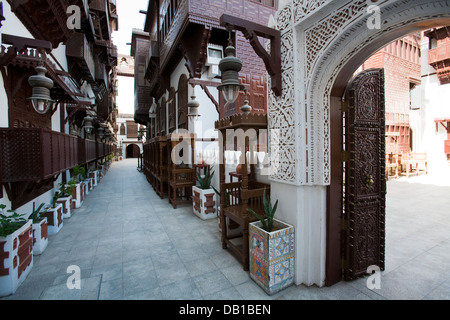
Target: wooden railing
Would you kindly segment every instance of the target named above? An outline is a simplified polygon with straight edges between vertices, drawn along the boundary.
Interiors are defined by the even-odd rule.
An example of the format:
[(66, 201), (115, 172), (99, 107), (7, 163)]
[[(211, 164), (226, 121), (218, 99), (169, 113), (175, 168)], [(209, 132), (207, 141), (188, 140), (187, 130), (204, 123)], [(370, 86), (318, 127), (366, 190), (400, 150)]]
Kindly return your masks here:
[(60, 173), (70, 169), (80, 164), (91, 162), (101, 158), (105, 156), (111, 152), (111, 146), (90, 140), (81, 139), (77, 137), (45, 129), (27, 128), (0, 128), (0, 144), (1, 156), (0, 167), (2, 183), (29, 181), (38, 181), (48, 179)]

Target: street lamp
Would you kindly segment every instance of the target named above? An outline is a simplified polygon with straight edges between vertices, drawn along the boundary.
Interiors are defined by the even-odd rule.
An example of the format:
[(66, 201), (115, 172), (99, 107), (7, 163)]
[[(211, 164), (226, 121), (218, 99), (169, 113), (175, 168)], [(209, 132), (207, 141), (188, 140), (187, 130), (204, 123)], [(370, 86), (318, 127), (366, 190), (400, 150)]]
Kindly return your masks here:
[(236, 50), (232, 43), (231, 34), (231, 30), (229, 33), (228, 45), (225, 50), (226, 57), (222, 59), (219, 64), (219, 68), (222, 74), (222, 84), (218, 86), (218, 90), (222, 91), (224, 98), (227, 103), (234, 103), (237, 99), (240, 91), (245, 88), (239, 81), (239, 73), (242, 68), (242, 63), (240, 59), (236, 57)]
[(93, 123), (93, 118), (91, 116), (87, 115), (84, 119), (83, 121), (84, 123), (84, 128), (87, 134), (93, 133), (92, 132), (94, 128)]
[(47, 113), (52, 106), (54, 102), (50, 96), (50, 89), (52, 89), (55, 83), (51, 79), (46, 77), (47, 69), (43, 65), (39, 65), (35, 68), (38, 74), (30, 76), (28, 80), (29, 83), (32, 88), (32, 96), (26, 100), (31, 101), (33, 107), (37, 113), (42, 114)]
[(100, 126), (97, 130), (97, 133), (100, 139), (104, 139), (103, 138), (105, 134), (105, 130), (104, 127)]

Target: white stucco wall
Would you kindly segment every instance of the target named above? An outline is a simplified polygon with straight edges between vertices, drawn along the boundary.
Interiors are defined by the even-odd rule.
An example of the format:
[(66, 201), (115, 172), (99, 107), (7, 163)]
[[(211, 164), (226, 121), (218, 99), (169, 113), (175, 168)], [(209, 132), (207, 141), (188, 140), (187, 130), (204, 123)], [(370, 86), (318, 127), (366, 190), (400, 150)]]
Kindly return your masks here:
[[(0, 30), (0, 34), (7, 34), (29, 38), (34, 38), (31, 34), (15, 15), (15, 14), (11, 12), (11, 8), (8, 2), (3, 1), (3, 14), (6, 20), (2, 21), (2, 26)], [(37, 206), (42, 203), (50, 204), (52, 200), (55, 190), (59, 188), (59, 183), (62, 181), (61, 174), (54, 183), (55, 188), (45, 193), (17, 209), (15, 211), (20, 214), (24, 214), (28, 215), (31, 214), (33, 202), (35, 202)], [(8, 101), (4, 85), (3, 77), (0, 74), (0, 127), (9, 127), (8, 112)], [(58, 48), (53, 50), (52, 53), (62, 67), (67, 71), (67, 60), (65, 56), (65, 46), (61, 45)], [(56, 131), (60, 131), (60, 113), (58, 108), (52, 118), (52, 129)], [(4, 187), (0, 186), (3, 190), (3, 197), (0, 201), (0, 204), (4, 204), (7, 206), (6, 210), (11, 209), (11, 203)]]
[(420, 97), (421, 97), (420, 109), (411, 111), (410, 120), (413, 133), (413, 148), (414, 152), (423, 153), (427, 153), (427, 158), (429, 161), (429, 170), (430, 174), (442, 172), (443, 169), (448, 167), (447, 158), (444, 152), (444, 141), (447, 140), (447, 130), (441, 125), (436, 126), (435, 119), (450, 119), (450, 110), (449, 106), (450, 96), (450, 84), (441, 85), (435, 69), (428, 64), (429, 38), (423, 37), (421, 48), (422, 80), (421, 84), (418, 89), (421, 91)]

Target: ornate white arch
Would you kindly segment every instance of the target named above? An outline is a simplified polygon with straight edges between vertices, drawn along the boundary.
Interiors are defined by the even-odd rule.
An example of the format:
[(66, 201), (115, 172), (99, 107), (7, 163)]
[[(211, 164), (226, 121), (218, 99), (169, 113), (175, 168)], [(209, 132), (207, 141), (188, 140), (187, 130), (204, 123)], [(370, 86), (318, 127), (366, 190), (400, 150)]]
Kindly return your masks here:
[(342, 75), (350, 76), (342, 72), (352, 65), (356, 66), (389, 42), (410, 32), (421, 30), (437, 23), (450, 24), (450, 1), (438, 0), (376, 0), (381, 12), (381, 25), (379, 29), (369, 29), (366, 22), (370, 15), (367, 11), (368, 5), (375, 3), (370, 0), (349, 0), (343, 1), (321, 0), (291, 0), (277, 12), (275, 20), (282, 37), (281, 49), (282, 57), (282, 95), (278, 98), (269, 91), (269, 129), (280, 129), (278, 150), (280, 155), (280, 165), (278, 171), (270, 177), (273, 182), (271, 191), (280, 201), (280, 217), (296, 227), (296, 250), (295, 271), (297, 284), (316, 285), (323, 286), (325, 282), (327, 214), (327, 187), (330, 183), (330, 99), (332, 91)]
[(281, 98), (269, 93), (269, 104), (270, 128), (281, 129), (280, 144), (279, 148), (281, 161), (279, 171), (270, 178), (274, 181), (297, 185), (328, 185), (330, 181), (330, 158), (329, 115), (331, 89), (340, 71), (349, 61), (369, 47), (374, 52), (386, 44), (387, 38), (393, 40), (415, 30), (422, 30), (426, 25), (421, 22), (440, 19), (450, 19), (450, 3), (446, 1), (400, 0), (380, 0), (375, 3), (380, 7), (381, 29), (370, 29), (367, 25), (367, 21), (371, 14), (367, 12), (368, 5), (375, 4), (370, 0), (334, 1), (325, 0), (319, 1), (295, 0), (290, 2), (277, 12), (276, 19), (277, 25), (282, 34), (282, 48), (283, 92)]

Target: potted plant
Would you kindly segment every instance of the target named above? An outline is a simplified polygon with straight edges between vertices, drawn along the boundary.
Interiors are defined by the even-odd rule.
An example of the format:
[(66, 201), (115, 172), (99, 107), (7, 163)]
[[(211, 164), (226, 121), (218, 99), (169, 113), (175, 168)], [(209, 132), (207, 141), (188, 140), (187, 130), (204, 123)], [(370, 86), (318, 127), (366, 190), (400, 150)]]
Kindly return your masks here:
[(65, 185), (66, 184), (62, 183), (61, 182), (59, 190), (55, 192), (54, 199), (56, 196), (56, 202), (61, 204), (62, 206), (63, 218), (70, 218), (72, 214), (72, 196), (73, 190), (75, 186), (69, 184)]
[(38, 255), (42, 254), (48, 245), (48, 227), (47, 218), (41, 216), (41, 209), (46, 204), (42, 203), (36, 210), (35, 205), (33, 201), (33, 210), (29, 218), (32, 222), (33, 232), (33, 254)]
[(82, 186), (82, 184), (77, 181), (73, 179), (72, 179), (67, 183), (66, 187), (71, 189), (72, 191), (72, 198), (73, 208), (79, 208), (82, 206), (84, 198), (84, 189)]
[(51, 235), (57, 234), (62, 228), (63, 227), (62, 204), (58, 203), (55, 201), (51, 206), (47, 206), (41, 214), (41, 216), (47, 218), (48, 228), (48, 234)]
[(214, 190), (211, 186), (211, 182), (215, 172), (210, 173), (209, 168), (207, 168), (205, 176), (201, 177), (199, 173), (197, 173), (197, 179), (199, 183), (199, 187), (195, 186), (192, 187), (193, 195), (193, 213), (203, 220), (207, 220), (217, 218), (216, 201), (216, 195)]
[(73, 173), (75, 178), (80, 184), (82, 190), (81, 195), (82, 193), (82, 198), (89, 193), (89, 186), (88, 188), (89, 182), (86, 173), (86, 169), (82, 166), (79, 165), (73, 168)]
[(91, 171), (90, 170), (89, 175), (92, 180), (92, 187), (96, 187), (98, 185), (99, 177), (99, 171), (97, 170), (93, 170), (95, 171)]
[(274, 294), (293, 284), (294, 280), (294, 242), (295, 240), (294, 227), (278, 220), (274, 218), (278, 204), (278, 200), (272, 208), (269, 196), (267, 198), (264, 190), (263, 199), (264, 210), (266, 217), (261, 216), (249, 208), (249, 212), (260, 220), (249, 224), (249, 241), (250, 277), (270, 295)]
[(0, 270), (0, 297), (8, 296), (14, 293), (30, 272), (33, 266), (33, 236), (32, 221), (24, 218), (24, 215), (20, 215), (11, 210), (8, 210), (8, 215), (3, 214), (6, 207), (3, 203), (0, 207)]

